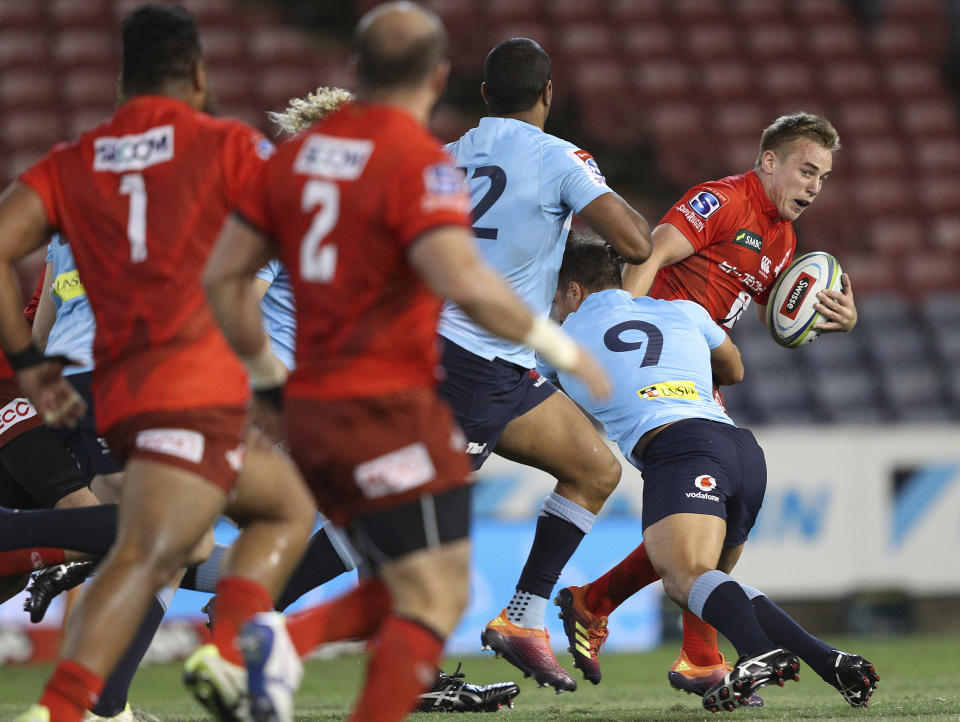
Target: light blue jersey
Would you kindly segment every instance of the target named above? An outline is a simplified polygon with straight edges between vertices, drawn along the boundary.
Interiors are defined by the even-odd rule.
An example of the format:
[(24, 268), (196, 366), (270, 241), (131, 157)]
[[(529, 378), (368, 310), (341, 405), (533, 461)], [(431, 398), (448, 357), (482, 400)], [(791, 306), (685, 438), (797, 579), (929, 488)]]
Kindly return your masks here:
[(273, 259), (257, 272), (256, 276), (271, 283), (260, 303), (263, 325), (270, 339), (271, 348), (274, 353), (289, 370), (293, 370), (295, 365), (296, 324), (294, 299), (288, 270), (277, 259)]
[[(599, 196), (611, 191), (590, 154), (525, 122), (514, 119), (487, 117), (459, 140), (446, 146), (456, 165), (466, 170), (473, 203), (473, 228), (477, 244), (485, 260), (500, 273), (518, 296), (539, 315), (547, 316), (554, 297), (558, 275), (573, 212), (577, 212)], [(443, 307), (438, 327), (439, 334), (488, 361), (496, 357), (531, 369), (535, 364), (533, 351), (522, 345), (501, 339), (476, 325), (454, 304), (447, 302)]]
[(46, 262), (52, 263), (52, 279), (45, 279), (45, 283), (51, 283), (51, 295), (57, 310), (56, 318), (49, 334), (45, 354), (50, 355), (64, 355), (80, 363), (65, 367), (63, 373), (69, 375), (93, 371), (93, 343), (96, 325), (90, 304), (84, 286), (80, 280), (70, 244), (57, 234), (48, 245)]
[(709, 350), (722, 344), (727, 335), (710, 317), (706, 310), (694, 302), (683, 300), (667, 301), (644, 297), (634, 298), (627, 291), (610, 289), (590, 294), (577, 311), (569, 315), (562, 328), (595, 355), (608, 372), (615, 386), (612, 398), (601, 403), (594, 400), (579, 381), (569, 373), (559, 372), (559, 378), (567, 394), (603, 424), (609, 437), (618, 444), (626, 459), (639, 466), (639, 460), (632, 458), (632, 451), (643, 434), (660, 425), (687, 418), (708, 419), (733, 425), (732, 421), (714, 399), (712, 375)]

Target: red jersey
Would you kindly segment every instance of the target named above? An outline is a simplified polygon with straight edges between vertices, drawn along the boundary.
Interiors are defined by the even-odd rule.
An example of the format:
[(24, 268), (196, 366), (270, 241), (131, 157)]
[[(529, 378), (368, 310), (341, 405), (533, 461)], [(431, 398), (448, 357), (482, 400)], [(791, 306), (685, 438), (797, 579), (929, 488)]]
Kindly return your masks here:
[(243, 404), (249, 397), (246, 372), (223, 338), (209, 307), (200, 281), (203, 267), (225, 217), (273, 148), (259, 132), (236, 120), (215, 119), (174, 98), (158, 96), (137, 96), (122, 104), (113, 117), (73, 142), (58, 146), (20, 178), (41, 196), (51, 226), (68, 238), (96, 320), (94, 390), (98, 421), (104, 431), (122, 419), (145, 412)]
[(410, 243), (429, 229), (447, 225), (470, 227), (468, 199), (461, 176), (437, 141), (408, 113), (391, 107), (354, 103), (339, 110), (307, 132), (282, 145), (249, 190), (237, 211), (245, 220), (278, 243), (279, 256), (290, 272), (297, 312), (296, 369), (286, 387), (290, 396), (326, 400), (379, 396), (435, 385), (437, 360), (436, 331), (440, 302), (409, 264), (406, 255)]
[(729, 331), (753, 299), (765, 305), (774, 280), (790, 261), (796, 248), (796, 238), (791, 222), (780, 218), (775, 207), (766, 194), (755, 171), (693, 186), (660, 222), (675, 225), (693, 246), (694, 254), (675, 264), (660, 268), (648, 295), (656, 298), (692, 300), (704, 306), (717, 323)]

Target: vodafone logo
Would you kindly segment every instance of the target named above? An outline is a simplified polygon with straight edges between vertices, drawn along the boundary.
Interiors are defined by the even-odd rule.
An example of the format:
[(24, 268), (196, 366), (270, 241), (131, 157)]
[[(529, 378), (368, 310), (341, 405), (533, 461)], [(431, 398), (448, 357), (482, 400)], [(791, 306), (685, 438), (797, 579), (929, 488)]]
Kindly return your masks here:
[(5, 405), (0, 411), (0, 435), (11, 427), (18, 423), (36, 416), (37, 412), (27, 399), (22, 397), (14, 399)]
[(711, 475), (700, 475), (694, 479), (694, 484), (700, 491), (709, 492), (716, 488), (717, 484), (716, 480)]

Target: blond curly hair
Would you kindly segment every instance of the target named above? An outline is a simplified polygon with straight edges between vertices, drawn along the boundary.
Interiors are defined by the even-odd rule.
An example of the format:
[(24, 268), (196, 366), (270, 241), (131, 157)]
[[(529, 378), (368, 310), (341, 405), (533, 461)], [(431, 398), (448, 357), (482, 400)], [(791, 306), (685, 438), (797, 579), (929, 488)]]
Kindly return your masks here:
[(316, 123), (325, 118), (344, 104), (355, 99), (354, 94), (342, 88), (321, 86), (304, 98), (295, 98), (290, 100), (287, 108), (281, 112), (267, 112), (269, 119), (278, 126), (281, 131), (292, 135), (308, 129)]

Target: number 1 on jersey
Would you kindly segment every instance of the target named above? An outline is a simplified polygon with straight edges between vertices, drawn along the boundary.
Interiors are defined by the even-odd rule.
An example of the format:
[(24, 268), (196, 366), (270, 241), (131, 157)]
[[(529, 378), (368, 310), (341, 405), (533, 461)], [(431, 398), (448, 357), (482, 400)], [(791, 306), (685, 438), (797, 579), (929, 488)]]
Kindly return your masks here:
[(127, 234), (130, 245), (132, 263), (139, 263), (147, 260), (146, 234), (146, 219), (147, 199), (145, 185), (142, 174), (138, 173), (121, 175), (120, 194), (130, 196), (127, 230)]
[(336, 225), (339, 215), (339, 188), (336, 183), (315, 179), (307, 182), (304, 187), (301, 199), (301, 210), (306, 213), (313, 212), (316, 207), (321, 206), (314, 215), (310, 227), (302, 239), (300, 253), (300, 275), (304, 280), (322, 283), (330, 283), (334, 277), (337, 260), (337, 247), (333, 245), (323, 245), (324, 239)]

